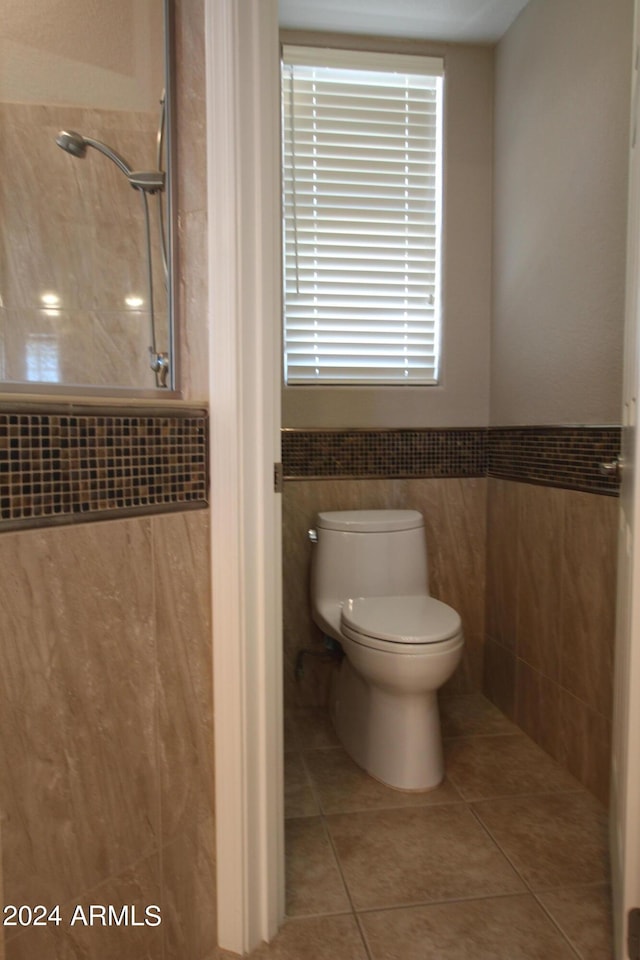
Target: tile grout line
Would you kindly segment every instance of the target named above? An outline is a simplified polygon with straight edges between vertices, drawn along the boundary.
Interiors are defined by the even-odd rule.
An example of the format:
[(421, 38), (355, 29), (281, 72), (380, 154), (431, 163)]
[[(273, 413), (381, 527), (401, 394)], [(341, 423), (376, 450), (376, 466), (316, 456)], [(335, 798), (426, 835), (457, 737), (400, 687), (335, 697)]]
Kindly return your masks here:
[(303, 754), (303, 765), (308, 778), (311, 783), (311, 789), (320, 812), (320, 816), (324, 831), (330, 845), (342, 883), (344, 887), (354, 920), (361, 938), (366, 955), (368, 960), (374, 960), (372, 955), (359, 917), (356, 912), (351, 893), (348, 886), (343, 870), (327, 820), (327, 816), (324, 810), (314, 779), (307, 766), (305, 759)]
[(583, 955), (573, 943), (569, 936), (565, 932), (560, 925), (535, 892), (531, 891), (533, 897), (538, 905), (569, 945), (570, 947), (579, 959), (579, 960), (583, 960)]
[[(479, 815), (472, 807), (472, 802), (468, 802), (467, 805), (469, 811), (474, 817), (501, 854), (507, 861), (525, 887), (527, 892), (542, 909), (542, 906), (535, 892), (529, 883), (515, 865), (507, 853), (502, 847), (487, 825), (483, 821)], [(579, 960), (583, 959), (564, 932), (554, 920), (546, 909), (542, 910), (551, 920), (563, 939), (571, 950)]]
[(374, 960), (372, 955), (359, 917), (355, 909), (352, 896), (348, 886), (338, 854), (327, 822), (326, 815), (322, 812), (321, 817), (325, 833), (329, 841), (348, 900), (351, 908), (351, 912), (359, 932), (364, 948), (368, 960)]
[[(325, 753), (330, 750), (340, 749), (340, 744), (305, 748), (299, 745), (297, 752), (301, 759), (306, 781), (317, 809), (313, 816), (320, 819), (324, 834), (328, 841), (344, 888), (349, 906), (346, 911), (327, 914), (313, 914), (317, 917), (353, 915), (367, 959), (373, 960), (373, 953), (367, 937), (364, 921), (366, 915), (440, 904), (484, 900), (489, 899), (484, 892), (460, 897), (437, 900), (421, 900), (405, 904), (394, 904), (356, 909), (328, 822), (332, 813), (323, 807), (320, 788), (323, 779), (315, 777), (310, 766), (311, 754)], [(536, 892), (474, 808), (475, 804), (500, 800), (513, 800), (544, 796), (556, 797), (591, 793), (576, 781), (576, 786), (558, 790), (547, 790), (473, 798), (466, 798), (453, 779), (449, 778), (450, 783), (459, 796), (454, 800), (443, 801), (436, 807), (464, 804), (493, 846), (506, 861), (522, 884), (522, 891), (493, 894), (490, 899), (506, 899), (519, 896), (528, 896), (542, 912), (575, 959), (584, 960), (584, 955), (541, 900), (546, 889)], [(445, 739), (483, 739), (516, 735), (532, 740), (525, 731), (517, 730), (500, 733), (464, 733)], [(402, 811), (406, 806), (383, 806), (366, 807), (359, 810), (334, 810), (333, 814), (350, 817), (354, 815), (387, 811)], [(547, 889), (562, 889), (567, 886), (595, 887), (607, 883), (603, 880), (586, 884), (557, 884)], [(418, 803), (409, 808), (418, 809), (432, 806)], [(291, 916), (290, 920), (303, 919)]]

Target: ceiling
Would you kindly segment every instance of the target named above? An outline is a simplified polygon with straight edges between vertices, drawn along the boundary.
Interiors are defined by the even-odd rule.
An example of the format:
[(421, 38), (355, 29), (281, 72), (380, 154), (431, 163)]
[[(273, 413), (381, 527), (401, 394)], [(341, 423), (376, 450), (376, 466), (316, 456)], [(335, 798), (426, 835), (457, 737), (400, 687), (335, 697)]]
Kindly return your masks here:
[(279, 0), (279, 19), (282, 28), (317, 30), (474, 43), (494, 43), (503, 35), (529, 0)]

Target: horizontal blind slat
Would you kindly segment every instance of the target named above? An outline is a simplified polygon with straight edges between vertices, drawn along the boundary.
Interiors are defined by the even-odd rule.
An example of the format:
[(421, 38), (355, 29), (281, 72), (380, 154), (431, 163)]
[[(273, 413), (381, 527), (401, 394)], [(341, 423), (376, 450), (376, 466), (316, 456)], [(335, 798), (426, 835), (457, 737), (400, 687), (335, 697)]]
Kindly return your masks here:
[(287, 383), (433, 383), (437, 381), (439, 266), (439, 142), (441, 118), (440, 81), (434, 76), (408, 77), (382, 71), (346, 70), (340, 53), (340, 69), (309, 66), (283, 67), (283, 255), (285, 307), (285, 360)]

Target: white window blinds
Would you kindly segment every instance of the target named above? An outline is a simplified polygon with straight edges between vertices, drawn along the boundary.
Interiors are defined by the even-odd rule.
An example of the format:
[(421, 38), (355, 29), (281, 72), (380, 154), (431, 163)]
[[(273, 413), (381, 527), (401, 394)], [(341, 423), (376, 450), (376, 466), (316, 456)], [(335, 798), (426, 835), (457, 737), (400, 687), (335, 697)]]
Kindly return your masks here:
[(438, 377), (440, 297), (440, 250), (443, 63), (440, 59), (285, 46), (282, 70), (284, 228), (285, 377), (287, 384), (435, 384)]

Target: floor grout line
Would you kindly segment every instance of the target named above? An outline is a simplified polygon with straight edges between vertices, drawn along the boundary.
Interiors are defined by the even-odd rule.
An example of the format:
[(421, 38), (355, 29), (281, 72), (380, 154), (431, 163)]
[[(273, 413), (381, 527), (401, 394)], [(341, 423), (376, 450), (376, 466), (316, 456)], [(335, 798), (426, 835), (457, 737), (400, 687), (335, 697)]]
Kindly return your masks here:
[(536, 893), (532, 890), (532, 894), (536, 902), (540, 908), (545, 914), (553, 925), (568, 944), (571, 949), (579, 960), (584, 960), (582, 953), (577, 948), (573, 943), (569, 936), (565, 932), (555, 918), (547, 908), (541, 901)]
[(374, 960), (372, 955), (360, 920), (356, 912), (351, 892), (349, 888), (337, 850), (327, 821), (327, 817), (322, 804), (321, 797), (313, 776), (310, 771), (303, 755), (302, 760), (308, 778), (311, 784), (311, 789), (320, 813), (321, 820), (333, 854), (345, 891), (351, 908), (351, 912), (359, 932), (363, 945), (368, 960)]
[[(343, 749), (340, 744), (327, 744), (318, 746), (298, 748), (306, 780), (318, 812), (310, 816), (319, 818), (330, 847), (350, 909), (327, 914), (308, 915), (313, 917), (336, 916), (353, 916), (368, 960), (374, 960), (364, 925), (364, 917), (368, 914), (399, 911), (407, 909), (473, 901), (530, 897), (550, 922), (553, 928), (577, 960), (584, 960), (583, 954), (541, 899), (546, 890), (560, 890), (573, 887), (597, 888), (609, 886), (607, 879), (585, 883), (578, 882), (556, 885), (536, 892), (476, 810), (474, 806), (498, 801), (515, 801), (543, 797), (559, 797), (591, 793), (577, 781), (575, 786), (559, 790), (547, 789), (505, 794), (501, 793), (471, 799), (464, 796), (461, 787), (449, 776), (449, 783), (460, 796), (436, 802), (408, 804), (364, 806), (358, 809), (326, 811), (321, 800), (321, 784), (316, 781), (309, 762), (312, 754)], [(444, 806), (459, 807), (462, 802), (491, 843), (508, 864), (522, 885), (522, 890), (488, 895), (481, 890), (471, 895), (418, 901), (402, 904), (356, 908), (330, 827), (330, 817), (335, 816), (347, 817), (390, 812), (400, 815), (403, 810), (440, 809)], [(525, 732), (517, 730), (492, 733), (462, 733), (442, 739), (453, 741), (460, 739), (491, 739), (516, 736), (533, 741)], [(305, 919), (305, 915), (286, 918), (292, 920)]]

